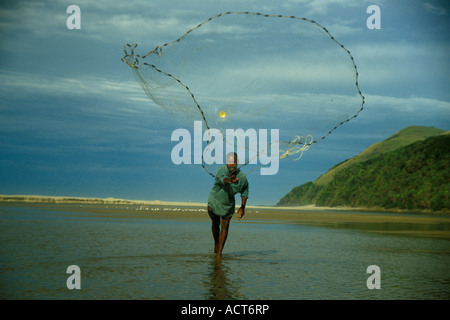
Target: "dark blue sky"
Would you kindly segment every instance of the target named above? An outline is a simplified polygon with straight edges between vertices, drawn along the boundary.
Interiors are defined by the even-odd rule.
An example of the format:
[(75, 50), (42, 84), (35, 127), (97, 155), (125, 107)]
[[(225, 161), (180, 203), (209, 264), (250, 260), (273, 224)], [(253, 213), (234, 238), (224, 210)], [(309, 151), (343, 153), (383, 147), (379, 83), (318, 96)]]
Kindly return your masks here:
[[(408, 125), (431, 126), (446, 130), (450, 128), (449, 59), (449, 6), (446, 1), (373, 1), (341, 0), (319, 1), (168, 1), (76, 1), (81, 10), (81, 30), (68, 30), (66, 9), (73, 1), (3, 1), (0, 5), (0, 98), (0, 194), (27, 194), (65, 196), (108, 197), (149, 200), (205, 202), (213, 179), (199, 166), (174, 165), (169, 157), (174, 144), (170, 139), (172, 131), (182, 126), (146, 96), (128, 67), (120, 61), (125, 43), (139, 43), (144, 51), (177, 38), (186, 31), (209, 17), (225, 11), (250, 11), (308, 17), (321, 23), (353, 53), (360, 73), (360, 86), (366, 98), (365, 110), (355, 119), (339, 128), (328, 137), (308, 150), (299, 161), (281, 160), (279, 172), (274, 176), (248, 175), (251, 189), (249, 204), (274, 204), (295, 186), (314, 180), (332, 166), (361, 152), (370, 145), (387, 138)], [(368, 30), (366, 8), (374, 3), (381, 8), (381, 30)]]

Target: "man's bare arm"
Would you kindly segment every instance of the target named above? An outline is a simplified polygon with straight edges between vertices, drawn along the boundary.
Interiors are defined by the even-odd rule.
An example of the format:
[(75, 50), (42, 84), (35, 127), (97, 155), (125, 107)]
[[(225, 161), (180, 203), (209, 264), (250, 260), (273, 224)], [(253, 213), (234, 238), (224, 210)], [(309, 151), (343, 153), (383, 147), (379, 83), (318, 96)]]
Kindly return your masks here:
[(241, 206), (238, 210), (239, 216), (238, 215), (238, 220), (239, 220), (244, 216), (245, 212), (245, 208), (247, 200), (247, 198), (245, 197), (241, 197)]

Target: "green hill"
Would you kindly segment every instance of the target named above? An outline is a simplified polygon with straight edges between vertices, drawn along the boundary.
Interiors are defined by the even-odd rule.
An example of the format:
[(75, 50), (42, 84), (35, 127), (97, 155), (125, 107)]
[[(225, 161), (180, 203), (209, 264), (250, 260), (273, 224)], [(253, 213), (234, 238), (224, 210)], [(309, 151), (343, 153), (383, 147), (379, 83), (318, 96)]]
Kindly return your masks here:
[(429, 137), (438, 135), (443, 133), (445, 131), (431, 127), (417, 126), (410, 126), (401, 130), (382, 142), (375, 143), (358, 155), (339, 164), (333, 167), (326, 173), (317, 179), (314, 183), (317, 185), (325, 185), (331, 181), (337, 172), (354, 164), (368, 160), (380, 154), (392, 151), (403, 146), (405, 146), (417, 141), (423, 140)]
[(424, 127), (407, 127), (382, 142), (372, 145), (359, 155), (334, 167), (314, 182), (309, 182), (294, 188), (285, 196), (281, 199), (278, 205), (307, 205), (314, 204), (320, 206), (341, 206), (394, 209), (440, 211), (450, 211), (450, 170), (448, 165), (450, 161), (450, 134), (445, 134), (443, 130)]

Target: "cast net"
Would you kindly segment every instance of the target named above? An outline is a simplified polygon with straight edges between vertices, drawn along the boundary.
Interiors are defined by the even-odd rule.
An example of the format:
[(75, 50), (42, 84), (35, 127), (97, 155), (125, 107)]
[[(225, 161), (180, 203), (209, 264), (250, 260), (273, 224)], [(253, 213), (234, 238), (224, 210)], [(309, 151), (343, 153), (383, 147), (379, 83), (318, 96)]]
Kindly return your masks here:
[[(352, 55), (326, 28), (315, 21), (301, 17), (244, 12), (224, 12), (208, 19), (190, 29), (175, 40), (158, 46), (142, 54), (137, 53), (137, 44), (127, 44), (124, 48), (125, 53), (122, 59), (135, 73), (144, 91), (153, 102), (185, 126), (192, 127), (195, 121), (201, 121), (204, 130), (213, 129), (222, 134), (224, 146), (232, 144), (239, 155), (240, 165), (253, 165), (253, 170), (261, 165), (257, 158), (264, 156), (297, 159), (314, 144), (324, 139), (340, 126), (353, 119), (364, 109), (364, 97), (358, 84), (358, 70)], [(219, 151), (210, 145), (218, 136), (205, 140), (204, 152), (213, 155)], [(243, 129), (228, 139), (226, 129)], [(253, 130), (257, 133), (258, 144), (250, 143)], [(209, 161), (203, 161), (203, 167), (212, 175)], [(272, 139), (271, 129), (277, 129), (279, 133), (277, 140)], [(267, 130), (266, 143), (261, 140), (261, 130)]]

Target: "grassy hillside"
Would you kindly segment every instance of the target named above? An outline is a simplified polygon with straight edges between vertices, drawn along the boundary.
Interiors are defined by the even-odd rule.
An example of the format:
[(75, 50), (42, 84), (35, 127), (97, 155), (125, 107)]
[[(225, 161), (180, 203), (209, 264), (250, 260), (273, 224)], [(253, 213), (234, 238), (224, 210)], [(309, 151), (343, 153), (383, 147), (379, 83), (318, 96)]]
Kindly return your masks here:
[(430, 127), (418, 126), (410, 126), (401, 130), (382, 142), (375, 143), (358, 155), (339, 164), (330, 169), (329, 171), (317, 179), (313, 184), (320, 185), (325, 185), (333, 180), (335, 174), (341, 170), (350, 166), (356, 163), (359, 163), (370, 159), (380, 154), (392, 151), (399, 148), (424, 139), (441, 134), (445, 131), (443, 130)]
[[(284, 197), (280, 200), (279, 205), (303, 205), (314, 204), (321, 206), (377, 207), (391, 209), (446, 211), (450, 211), (450, 134), (442, 134), (414, 142), (407, 143), (417, 138), (417, 132), (424, 132), (423, 127), (409, 127), (399, 132), (381, 143), (373, 145), (355, 159), (335, 167), (329, 182), (319, 184), (310, 182), (294, 188)], [(443, 130), (435, 131), (441, 134)], [(407, 145), (397, 147), (402, 144)]]

